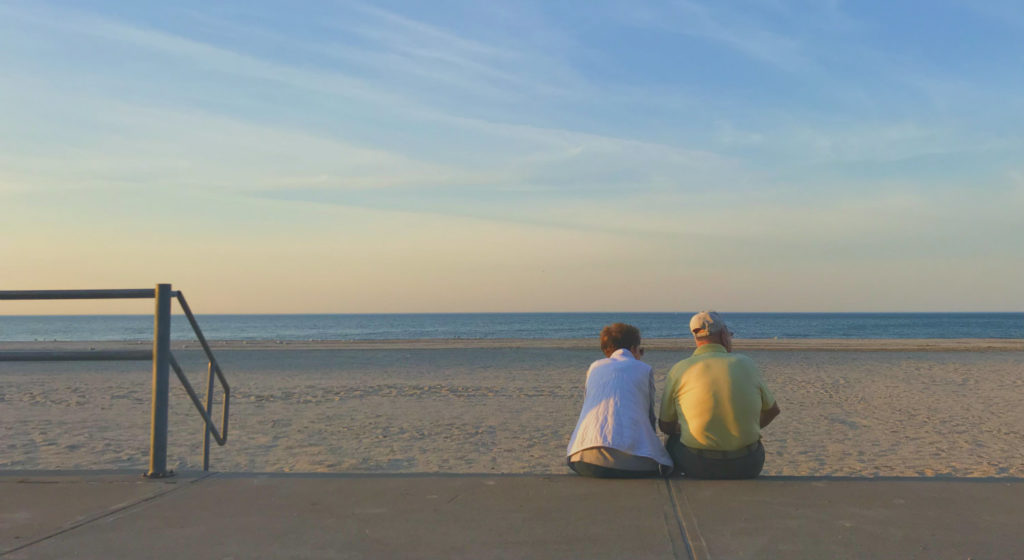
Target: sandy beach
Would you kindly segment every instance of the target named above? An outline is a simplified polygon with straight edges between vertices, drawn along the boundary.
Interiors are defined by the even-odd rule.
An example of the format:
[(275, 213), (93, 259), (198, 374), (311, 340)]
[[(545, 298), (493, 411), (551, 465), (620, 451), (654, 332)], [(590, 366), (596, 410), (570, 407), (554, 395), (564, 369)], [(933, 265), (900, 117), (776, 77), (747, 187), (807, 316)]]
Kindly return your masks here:
[[(564, 473), (564, 449), (579, 411), (585, 367), (601, 356), (594, 341), (468, 340), (364, 342), (219, 341), (212, 344), (233, 389), (229, 445), (212, 450), (212, 467), (219, 471), (302, 472)], [(930, 340), (737, 340), (737, 350), (757, 359), (784, 412), (763, 434), (768, 454), (764, 472), (771, 475), (1024, 477), (1024, 410), (1019, 406), (1024, 392), (1024, 340)], [(145, 469), (149, 436), (150, 366), (147, 362), (0, 362), (0, 469)], [(202, 424), (176, 379), (172, 376), (169, 466), (179, 470), (201, 469)], [(659, 388), (670, 365), (690, 354), (690, 340), (645, 340)], [(148, 343), (0, 343), (0, 350), (147, 348)], [(194, 343), (177, 343), (175, 353), (197, 387), (204, 387), (205, 362)]]

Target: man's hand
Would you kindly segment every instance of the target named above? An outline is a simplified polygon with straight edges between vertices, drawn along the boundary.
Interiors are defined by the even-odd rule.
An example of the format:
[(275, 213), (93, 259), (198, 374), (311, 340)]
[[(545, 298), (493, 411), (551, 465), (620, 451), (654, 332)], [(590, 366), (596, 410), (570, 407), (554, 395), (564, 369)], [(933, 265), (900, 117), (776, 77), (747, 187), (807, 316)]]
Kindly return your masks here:
[(770, 409), (761, 411), (759, 421), (760, 428), (763, 428), (770, 424), (774, 418), (780, 414), (780, 409), (776, 401)]
[(664, 433), (668, 435), (673, 435), (681, 433), (681, 427), (679, 422), (668, 422), (663, 420), (659, 420), (658, 423), (660, 430)]

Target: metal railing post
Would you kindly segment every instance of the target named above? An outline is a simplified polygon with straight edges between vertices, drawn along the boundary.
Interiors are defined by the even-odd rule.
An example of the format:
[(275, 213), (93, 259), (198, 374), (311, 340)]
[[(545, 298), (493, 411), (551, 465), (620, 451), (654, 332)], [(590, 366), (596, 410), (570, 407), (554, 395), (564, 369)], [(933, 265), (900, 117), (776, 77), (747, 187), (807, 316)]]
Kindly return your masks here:
[[(207, 416), (210, 416), (212, 411), (214, 383), (214, 377), (213, 362), (208, 362), (208, 373), (206, 403), (205, 401)], [(203, 470), (208, 472), (209, 468), (210, 443), (212, 426), (204, 421), (203, 458)]]
[[(155, 301), (153, 351), (132, 350), (0, 351), (0, 362), (13, 361), (150, 360), (153, 365), (150, 462), (146, 477), (161, 478), (175, 475), (173, 471), (167, 469), (167, 456), (169, 401), (169, 372), (173, 370), (197, 410), (204, 419), (203, 466), (205, 472), (209, 469), (210, 438), (222, 446), (226, 444), (228, 433), (230, 387), (183, 294), (171, 290), (171, 284), (157, 284), (155, 289), (34, 290), (0, 290), (0, 300), (148, 299), (153, 297)], [(208, 359), (207, 395), (204, 407), (180, 365), (170, 351), (171, 298), (177, 298), (184, 314)], [(213, 403), (214, 375), (220, 383), (223, 391), (221, 429), (217, 430), (211, 416)]]
[(149, 470), (146, 477), (160, 478), (172, 475), (167, 469), (168, 413), (171, 310), (171, 284), (157, 284), (155, 291), (155, 313), (154, 322), (151, 439)]

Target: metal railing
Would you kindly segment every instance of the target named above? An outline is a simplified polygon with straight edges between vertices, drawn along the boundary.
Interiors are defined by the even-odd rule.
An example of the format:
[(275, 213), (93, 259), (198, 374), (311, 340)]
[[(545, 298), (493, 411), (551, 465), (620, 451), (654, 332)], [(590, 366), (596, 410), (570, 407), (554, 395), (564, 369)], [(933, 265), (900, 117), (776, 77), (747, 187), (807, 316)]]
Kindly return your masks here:
[[(42, 290), (0, 291), (0, 300), (132, 299), (155, 299), (153, 348), (151, 352), (134, 350), (72, 351), (0, 351), (0, 361), (15, 361), (152, 360), (153, 374), (149, 468), (145, 476), (152, 478), (161, 478), (174, 475), (167, 467), (169, 373), (172, 368), (204, 421), (203, 470), (209, 470), (210, 436), (222, 447), (227, 441), (230, 392), (230, 387), (182, 292), (172, 291), (170, 284), (157, 284), (155, 289), (91, 290)], [(207, 386), (205, 405), (200, 400), (170, 350), (171, 298), (176, 298), (180, 305), (208, 359)], [(213, 402), (214, 376), (220, 382), (224, 395), (222, 410), (221, 431), (217, 430), (211, 416)]]

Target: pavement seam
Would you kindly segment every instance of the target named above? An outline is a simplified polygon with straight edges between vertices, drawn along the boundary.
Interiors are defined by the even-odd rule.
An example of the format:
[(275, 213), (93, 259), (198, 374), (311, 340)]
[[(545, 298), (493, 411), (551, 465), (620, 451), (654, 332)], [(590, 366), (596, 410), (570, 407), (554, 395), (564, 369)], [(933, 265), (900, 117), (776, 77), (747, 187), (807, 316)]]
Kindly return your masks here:
[(168, 489), (109, 510), (81, 520), (50, 534), (6, 550), (0, 550), (0, 557), (6, 556), (82, 527), (167, 495), (181, 490), (215, 475), (217, 473), (207, 473), (185, 484), (172, 486)]
[(680, 531), (687, 548), (690, 560), (711, 560), (711, 556), (708, 550), (707, 545), (699, 529), (696, 517), (684, 492), (681, 492), (681, 499), (676, 493), (673, 485), (669, 479), (664, 480), (669, 493), (669, 497), (673, 507)]
[(685, 534), (685, 530), (682, 523), (675, 500), (672, 494), (671, 486), (667, 479), (663, 481), (669, 508), (668, 506), (664, 512), (664, 519), (674, 560), (693, 560), (693, 556)]

